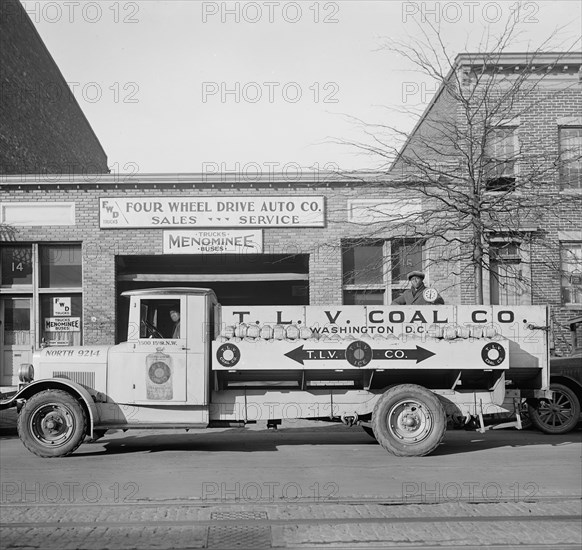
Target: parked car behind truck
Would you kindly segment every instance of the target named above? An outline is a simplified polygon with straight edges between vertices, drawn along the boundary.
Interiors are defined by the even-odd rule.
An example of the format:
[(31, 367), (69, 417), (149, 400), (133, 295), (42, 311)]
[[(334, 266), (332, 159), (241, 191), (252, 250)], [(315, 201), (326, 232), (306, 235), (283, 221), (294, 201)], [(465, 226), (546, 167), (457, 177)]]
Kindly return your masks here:
[(582, 419), (581, 413), (582, 393), (582, 344), (578, 339), (578, 331), (582, 321), (582, 317), (578, 316), (569, 321), (572, 347), (572, 354), (567, 357), (551, 357), (550, 362), (550, 385), (553, 395), (550, 400), (537, 402), (529, 406), (529, 412), (533, 425), (545, 433), (552, 434), (564, 434), (574, 429)]

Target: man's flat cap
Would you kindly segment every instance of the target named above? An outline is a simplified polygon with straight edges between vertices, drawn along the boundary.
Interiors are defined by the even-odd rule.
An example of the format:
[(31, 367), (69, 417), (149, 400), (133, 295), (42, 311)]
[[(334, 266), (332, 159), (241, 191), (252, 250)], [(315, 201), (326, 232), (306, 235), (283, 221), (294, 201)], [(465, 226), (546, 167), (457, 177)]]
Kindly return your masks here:
[(407, 277), (409, 281), (412, 277), (418, 277), (424, 280), (425, 276), (424, 272), (420, 271), (413, 271), (407, 274), (409, 275)]

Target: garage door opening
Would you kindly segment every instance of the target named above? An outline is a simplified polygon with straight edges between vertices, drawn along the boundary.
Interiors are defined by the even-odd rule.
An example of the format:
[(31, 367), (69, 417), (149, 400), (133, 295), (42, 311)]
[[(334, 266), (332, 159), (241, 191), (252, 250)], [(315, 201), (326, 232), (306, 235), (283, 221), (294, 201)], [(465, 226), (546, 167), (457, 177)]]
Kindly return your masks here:
[[(127, 290), (168, 287), (193, 287), (210, 288), (215, 292), (221, 305), (309, 305), (309, 255), (283, 255), (247, 254), (241, 255), (118, 256), (116, 260), (117, 288), (118, 295)], [(118, 320), (117, 341), (124, 341), (126, 337), (127, 317), (126, 304), (118, 303)]]

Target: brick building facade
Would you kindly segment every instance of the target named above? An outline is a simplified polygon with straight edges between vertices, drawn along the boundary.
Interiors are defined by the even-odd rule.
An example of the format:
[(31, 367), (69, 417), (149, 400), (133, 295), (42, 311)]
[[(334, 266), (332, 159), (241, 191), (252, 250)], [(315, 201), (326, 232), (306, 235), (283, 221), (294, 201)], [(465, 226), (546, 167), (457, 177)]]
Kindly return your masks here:
[[(438, 254), (432, 254), (433, 274), (446, 278), (450, 272), (461, 274), (456, 299), (461, 303), (479, 303), (474, 262), (470, 260), (473, 251), (482, 252), (480, 267), (484, 304), (551, 304), (552, 348), (559, 355), (570, 351), (569, 320), (582, 314), (582, 53), (500, 53), (460, 54), (448, 75), (442, 75), (441, 85), (402, 149), (389, 174), (394, 181), (423, 196), (423, 209), (432, 210), (438, 219), (439, 209), (452, 221), (441, 227), (441, 237), (453, 246), (465, 247), (465, 251), (450, 261), (440, 261)], [(427, 219), (427, 243), (438, 233)], [(482, 251), (472, 245), (481, 238)], [(473, 230), (472, 222), (479, 224), (478, 232)]]
[(0, 174), (53, 174), (57, 173), (80, 174), (108, 173), (107, 156), (58, 67), (43, 42), (21, 3), (17, 0), (3, 0), (0, 4)]

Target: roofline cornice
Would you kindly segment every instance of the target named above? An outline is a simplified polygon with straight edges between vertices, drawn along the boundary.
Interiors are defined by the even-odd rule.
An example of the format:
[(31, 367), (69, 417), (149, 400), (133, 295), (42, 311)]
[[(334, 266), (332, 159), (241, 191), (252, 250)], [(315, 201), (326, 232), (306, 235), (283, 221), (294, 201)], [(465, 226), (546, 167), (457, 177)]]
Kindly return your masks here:
[(292, 173), (272, 172), (249, 173), (245, 172), (196, 173), (155, 173), (133, 174), (36, 174), (0, 175), (0, 188), (11, 187), (29, 188), (42, 187), (93, 187), (98, 186), (122, 188), (157, 187), (185, 187), (228, 186), (241, 188), (259, 186), (263, 187), (322, 186), (380, 184), (390, 178), (385, 172), (367, 171), (352, 171), (338, 172), (307, 170)]

